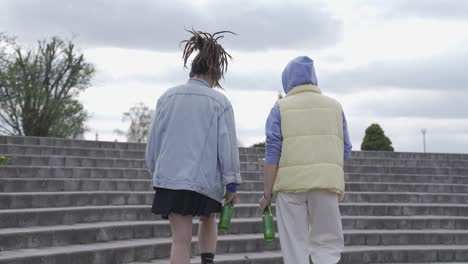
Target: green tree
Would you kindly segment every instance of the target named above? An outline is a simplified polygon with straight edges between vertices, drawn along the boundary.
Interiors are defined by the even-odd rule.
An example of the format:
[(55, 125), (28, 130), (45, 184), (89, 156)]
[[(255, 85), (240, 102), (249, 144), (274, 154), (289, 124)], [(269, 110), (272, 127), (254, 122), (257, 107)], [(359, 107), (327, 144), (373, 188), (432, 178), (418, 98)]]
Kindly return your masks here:
[(114, 131), (116, 134), (121, 135), (126, 137), (128, 142), (137, 142), (139, 143), (146, 142), (151, 124), (152, 118), (154, 111), (150, 110), (148, 106), (143, 103), (138, 103), (130, 108), (129, 111), (124, 113), (122, 119), (123, 122), (127, 122), (130, 121), (130, 125), (127, 132), (118, 129)]
[(95, 71), (93, 66), (85, 61), (83, 54), (79, 52), (71, 41), (66, 42), (57, 37), (40, 41), (35, 49), (20, 46), (13, 39), (1, 34), (0, 39), (0, 133), (14, 135), (60, 137), (73, 137), (86, 131), (85, 123), (89, 116), (87, 112), (77, 98), (80, 93), (90, 86), (90, 83)]
[(361, 146), (361, 150), (385, 151), (394, 151), (391, 140), (386, 136), (385, 135), (383, 129), (377, 124), (372, 124), (366, 129), (364, 138)]
[(259, 142), (261, 143), (257, 143), (253, 145), (251, 146), (253, 147), (265, 147), (265, 142)]

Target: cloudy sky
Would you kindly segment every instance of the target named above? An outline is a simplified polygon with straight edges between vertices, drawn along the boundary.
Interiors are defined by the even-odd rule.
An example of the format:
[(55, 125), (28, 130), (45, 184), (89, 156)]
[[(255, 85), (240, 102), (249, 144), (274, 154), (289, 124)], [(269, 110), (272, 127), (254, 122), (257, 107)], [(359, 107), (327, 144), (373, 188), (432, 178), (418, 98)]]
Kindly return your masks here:
[(35, 40), (55, 35), (74, 40), (78, 43), (86, 58), (96, 66), (97, 72), (91, 87), (81, 95), (81, 100), (93, 116), (88, 123), (90, 130), (86, 135), (87, 139), (94, 139), (96, 132), (102, 140), (123, 139), (114, 134), (114, 129), (125, 129), (128, 124), (121, 122), (122, 113), (140, 101), (154, 108), (157, 98), (168, 88), (186, 81), (189, 72), (183, 70), (179, 42), (189, 36), (183, 28), (194, 28), (206, 31), (229, 30), (236, 32), (239, 36), (227, 36), (221, 44), (235, 57), (223, 84), (235, 110), (239, 139), (245, 147), (264, 140), (264, 123), (281, 89), (281, 72), (288, 61), (299, 55), (308, 55), (314, 59), (320, 87), (324, 93), (340, 100), (347, 116), (352, 141), (355, 151), (359, 149), (366, 128), (372, 123), (379, 123), (391, 139), (396, 151), (422, 151), (422, 127), (427, 129), (427, 150), (433, 152), (468, 152), (468, 1), (458, 0), (348, 0), (290, 0), (284, 1), (262, 0), (255, 1), (247, 0), (226, 1), (222, 0), (138, 0), (0, 0), (0, 31), (17, 36), (22, 43), (34, 44)]

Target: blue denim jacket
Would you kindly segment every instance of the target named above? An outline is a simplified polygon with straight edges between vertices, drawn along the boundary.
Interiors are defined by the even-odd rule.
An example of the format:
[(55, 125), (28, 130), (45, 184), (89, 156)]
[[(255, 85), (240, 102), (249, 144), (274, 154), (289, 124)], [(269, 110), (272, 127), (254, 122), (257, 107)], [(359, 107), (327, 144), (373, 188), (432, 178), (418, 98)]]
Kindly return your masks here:
[(169, 89), (158, 100), (154, 119), (150, 130), (145, 158), (148, 169), (153, 176), (153, 186), (156, 187), (177, 190), (191, 190), (205, 195), (213, 199), (221, 202), (224, 194), (224, 187), (231, 183), (241, 184), (240, 167), (237, 140), (233, 110), (231, 104), (224, 95), (210, 88), (206, 81), (196, 78), (192, 78), (185, 84)]

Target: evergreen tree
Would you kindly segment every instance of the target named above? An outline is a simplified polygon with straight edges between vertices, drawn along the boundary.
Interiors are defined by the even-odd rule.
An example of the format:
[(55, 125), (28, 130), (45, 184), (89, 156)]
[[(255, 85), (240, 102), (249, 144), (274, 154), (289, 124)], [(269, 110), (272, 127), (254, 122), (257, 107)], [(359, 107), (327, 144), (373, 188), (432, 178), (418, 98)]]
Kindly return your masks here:
[(386, 136), (385, 135), (383, 129), (377, 124), (372, 124), (366, 129), (364, 138), (361, 146), (361, 150), (382, 151), (394, 151), (391, 140)]

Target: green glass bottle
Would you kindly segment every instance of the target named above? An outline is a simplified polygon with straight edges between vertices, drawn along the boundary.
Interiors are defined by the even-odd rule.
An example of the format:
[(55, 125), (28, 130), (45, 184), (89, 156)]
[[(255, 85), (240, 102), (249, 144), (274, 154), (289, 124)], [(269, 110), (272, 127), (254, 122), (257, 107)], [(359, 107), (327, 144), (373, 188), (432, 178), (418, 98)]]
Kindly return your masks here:
[[(218, 226), (218, 230), (222, 232), (227, 232), (229, 229), (231, 221), (232, 215), (232, 211), (233, 207), (231, 203), (230, 203), (223, 205), (220, 217)], [(229, 199), (229, 197), (226, 198)]]
[(271, 210), (271, 206), (266, 207), (263, 214), (263, 222), (264, 240), (267, 242), (271, 242), (275, 240), (275, 226), (272, 213)]

